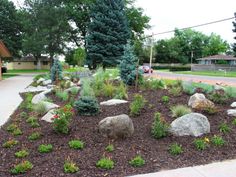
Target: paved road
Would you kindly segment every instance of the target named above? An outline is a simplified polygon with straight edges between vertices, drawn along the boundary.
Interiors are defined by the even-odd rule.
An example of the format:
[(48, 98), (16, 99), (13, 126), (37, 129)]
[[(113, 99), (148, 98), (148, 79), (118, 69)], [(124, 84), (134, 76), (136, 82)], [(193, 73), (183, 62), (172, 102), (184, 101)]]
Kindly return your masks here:
[(152, 74), (152, 77), (159, 78), (168, 79), (172, 79), (176, 80), (178, 79), (187, 81), (200, 82), (208, 83), (213, 85), (218, 84), (232, 86), (236, 87), (236, 78), (227, 77), (223, 77), (205, 76), (192, 75), (182, 74), (178, 74), (170, 72), (166, 72), (156, 71)]
[(25, 74), (18, 76), (9, 78), (2, 81), (0, 81), (0, 125), (1, 126), (8, 120), (10, 116), (19, 105), (21, 103), (22, 99), (19, 94), (19, 92), (23, 91), (24, 89), (25, 88), (32, 82), (34, 74)]

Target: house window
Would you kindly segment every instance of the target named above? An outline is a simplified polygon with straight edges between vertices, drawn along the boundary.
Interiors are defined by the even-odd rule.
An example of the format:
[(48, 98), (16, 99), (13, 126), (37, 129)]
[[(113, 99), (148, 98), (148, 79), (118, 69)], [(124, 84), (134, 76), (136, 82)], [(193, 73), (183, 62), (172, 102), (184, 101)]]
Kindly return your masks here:
[(43, 61), (43, 65), (48, 65), (48, 61)]
[(19, 63), (18, 61), (18, 65), (21, 65), (20, 61)]
[(34, 65), (37, 65), (37, 61), (34, 61)]

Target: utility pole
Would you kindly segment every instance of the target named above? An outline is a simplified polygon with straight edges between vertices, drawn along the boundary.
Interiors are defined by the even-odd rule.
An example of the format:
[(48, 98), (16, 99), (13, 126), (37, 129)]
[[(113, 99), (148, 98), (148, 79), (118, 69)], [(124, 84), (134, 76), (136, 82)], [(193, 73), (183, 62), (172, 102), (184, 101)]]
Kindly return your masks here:
[(152, 62), (153, 54), (153, 40), (154, 34), (153, 32), (151, 36), (150, 47), (150, 59), (149, 68), (150, 66), (149, 71), (149, 75), (151, 75)]

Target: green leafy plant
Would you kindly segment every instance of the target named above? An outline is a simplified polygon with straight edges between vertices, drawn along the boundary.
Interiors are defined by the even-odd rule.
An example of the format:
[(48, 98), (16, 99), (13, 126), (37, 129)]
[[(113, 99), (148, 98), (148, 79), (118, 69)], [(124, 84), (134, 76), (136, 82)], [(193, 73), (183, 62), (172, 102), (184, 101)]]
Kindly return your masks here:
[(187, 82), (183, 82), (182, 84), (183, 92), (188, 93), (186, 94), (190, 95), (194, 94), (196, 89), (192, 83)]
[(225, 142), (223, 138), (219, 136), (215, 135), (213, 135), (215, 136), (211, 138), (211, 141), (213, 145), (220, 147), (226, 144), (225, 143)]
[(10, 148), (18, 144), (18, 141), (13, 139), (14, 140), (9, 140), (4, 143), (3, 146), (5, 148)]
[(221, 132), (225, 134), (230, 132), (231, 130), (229, 126), (225, 123), (221, 123), (219, 126), (220, 133)]
[(107, 82), (103, 85), (102, 92), (105, 97), (109, 97), (112, 98), (113, 97), (115, 93), (115, 88), (116, 90), (115, 86), (112, 86), (114, 85), (110, 82)]
[(29, 137), (28, 135), (28, 138), (29, 140), (33, 141), (37, 140), (42, 136), (41, 133), (37, 132), (32, 133)]
[(33, 106), (34, 111), (40, 115), (41, 116), (42, 116), (47, 112), (47, 108), (45, 103), (43, 102), (39, 102), (39, 103)]
[(40, 126), (38, 122), (38, 119), (35, 117), (30, 117), (25, 121), (30, 124), (32, 128), (36, 128)]
[(194, 144), (198, 151), (199, 150), (205, 150), (207, 147), (207, 142), (203, 139), (197, 139), (195, 140), (194, 140), (193, 144), (194, 142)]
[(204, 112), (205, 112), (211, 115), (216, 114), (218, 111), (216, 107), (214, 106), (209, 106), (204, 108)]
[(84, 147), (84, 142), (83, 142), (79, 140), (71, 140), (69, 143), (69, 147), (73, 149), (83, 149)]
[[(80, 92), (80, 96), (83, 97), (94, 97), (95, 94), (93, 89), (91, 85), (92, 84), (91, 81), (92, 83), (91, 79), (84, 79), (80, 82), (82, 82), (82, 88)], [(99, 86), (100, 90), (99, 91), (103, 90), (102, 89), (102, 86), (101, 89)]]
[(228, 97), (223, 90), (219, 90), (212, 92), (209, 96), (210, 100), (214, 102), (215, 103), (224, 104), (228, 99)]
[(18, 126), (14, 123), (10, 124), (7, 128), (8, 133), (9, 132), (13, 132), (14, 130), (18, 128)]
[(182, 93), (182, 88), (180, 87), (172, 87), (169, 89), (169, 93), (174, 96), (180, 96)]
[(64, 91), (62, 91), (58, 90), (57, 92), (56, 90), (56, 97), (57, 97), (62, 101), (67, 101), (69, 98), (68, 92)]
[(28, 116), (29, 115), (25, 112), (21, 112), (20, 114), (20, 118), (26, 119)]
[(145, 165), (145, 160), (139, 155), (135, 157), (129, 161), (129, 164), (134, 167), (141, 167)]
[(20, 130), (22, 129), (16, 128), (12, 133), (12, 135), (17, 136), (22, 135), (24, 133)]
[(163, 80), (153, 79), (147, 78), (149, 79), (143, 79), (142, 83), (141, 84), (141, 88), (144, 89), (151, 89), (156, 90), (165, 88), (165, 86), (166, 86), (164, 81)]
[(128, 99), (127, 88), (126, 86), (122, 81), (117, 88), (116, 86), (115, 94), (114, 98), (117, 99)]
[(159, 139), (167, 136), (168, 134), (168, 127), (169, 127), (165, 121), (161, 118), (161, 114), (157, 112), (156, 114), (155, 112), (154, 120), (155, 118), (153, 125), (152, 124), (152, 128), (151, 132), (154, 138)]
[(29, 152), (28, 151), (24, 149), (24, 150), (19, 151), (15, 153), (15, 156), (18, 158), (23, 158), (28, 156), (29, 154)]
[(162, 99), (162, 102), (166, 104), (169, 103), (169, 97), (167, 96), (162, 96), (161, 101)]
[(182, 105), (177, 105), (175, 106), (174, 106), (171, 108), (172, 116), (173, 117), (177, 118), (183, 116), (192, 112), (191, 109), (186, 106)]
[(142, 95), (136, 94), (135, 94), (133, 102), (130, 104), (130, 111), (131, 115), (135, 116), (139, 115), (141, 111), (144, 107), (147, 101), (146, 101)]
[(29, 111), (32, 111), (33, 110), (33, 106), (31, 102), (33, 97), (33, 94), (31, 93), (26, 93), (24, 99), (25, 100), (21, 103), (20, 108), (25, 109)]
[(102, 169), (108, 169), (106, 170), (110, 169), (113, 169), (114, 167), (114, 161), (111, 160), (111, 159), (103, 157), (103, 158), (100, 159), (96, 164), (96, 166)]
[(235, 87), (226, 87), (224, 90), (227, 97), (230, 98), (236, 98), (236, 91)]
[(52, 144), (42, 144), (38, 147), (38, 151), (41, 153), (48, 153), (52, 151), (53, 149), (53, 148)]
[(67, 160), (66, 162), (65, 160), (64, 167), (64, 172), (67, 173), (75, 173), (79, 171), (79, 167), (76, 165), (77, 164), (71, 161)]
[(14, 166), (15, 167), (10, 170), (11, 174), (17, 175), (18, 174), (23, 174), (32, 169), (33, 167), (32, 163), (28, 161), (24, 161), (20, 163)]
[(235, 127), (236, 125), (236, 117), (235, 119), (233, 119), (232, 123)]
[(111, 144), (110, 144), (104, 149), (109, 152), (113, 152), (114, 150), (114, 146)]
[(183, 153), (182, 146), (176, 143), (172, 144), (171, 144), (169, 148), (169, 150), (170, 154), (174, 155), (178, 155), (182, 153)]
[(69, 130), (70, 123), (73, 115), (74, 114), (73, 109), (70, 105), (65, 105), (65, 106), (61, 108), (56, 110), (55, 113), (54, 117), (52, 119), (53, 123), (53, 127), (54, 129), (57, 133), (68, 134)]
[(84, 96), (80, 97), (76, 102), (75, 100), (74, 106), (77, 111), (79, 115), (89, 116), (93, 116), (98, 114), (99, 112), (99, 105), (97, 100), (95, 99), (97, 98), (91, 97), (87, 97), (87, 96), (85, 97)]
[(79, 88), (75, 87), (73, 87), (73, 89), (72, 87), (70, 91), (72, 95), (77, 95), (79, 91)]

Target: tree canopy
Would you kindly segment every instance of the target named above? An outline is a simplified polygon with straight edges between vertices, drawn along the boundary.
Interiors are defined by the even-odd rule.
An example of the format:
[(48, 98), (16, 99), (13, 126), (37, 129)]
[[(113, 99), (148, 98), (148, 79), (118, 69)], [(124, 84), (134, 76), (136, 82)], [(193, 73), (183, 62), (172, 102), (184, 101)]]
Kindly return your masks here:
[[(235, 18), (235, 22), (233, 22), (233, 27), (234, 25), (233, 31), (235, 34), (236, 32), (236, 11), (234, 14)], [(234, 54), (236, 57), (236, 42), (233, 44), (233, 48)], [(236, 34), (235, 35), (234, 39), (236, 40)]]

